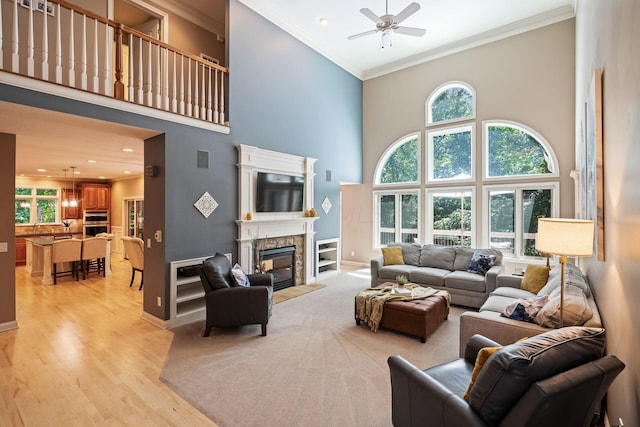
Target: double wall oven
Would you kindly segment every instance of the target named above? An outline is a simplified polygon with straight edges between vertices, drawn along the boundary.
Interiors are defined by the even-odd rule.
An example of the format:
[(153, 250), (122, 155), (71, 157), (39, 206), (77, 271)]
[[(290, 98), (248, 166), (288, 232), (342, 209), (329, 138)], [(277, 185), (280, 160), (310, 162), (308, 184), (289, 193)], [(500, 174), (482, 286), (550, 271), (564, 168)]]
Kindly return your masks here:
[(110, 218), (108, 210), (85, 210), (83, 214), (83, 233), (85, 237), (93, 237), (100, 233), (110, 233)]

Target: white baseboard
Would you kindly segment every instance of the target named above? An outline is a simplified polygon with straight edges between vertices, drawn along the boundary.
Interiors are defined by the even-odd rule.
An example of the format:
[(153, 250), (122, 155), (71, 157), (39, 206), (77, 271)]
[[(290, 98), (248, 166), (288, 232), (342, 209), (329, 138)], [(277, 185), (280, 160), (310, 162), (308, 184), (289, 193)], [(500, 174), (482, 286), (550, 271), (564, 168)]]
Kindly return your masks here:
[(369, 267), (369, 264), (364, 262), (352, 261), (347, 261), (344, 260), (340, 261), (341, 265), (350, 265), (360, 267)]
[(8, 322), (0, 323), (0, 332), (8, 331), (11, 330), (16, 329), (18, 328), (18, 324), (16, 320)]

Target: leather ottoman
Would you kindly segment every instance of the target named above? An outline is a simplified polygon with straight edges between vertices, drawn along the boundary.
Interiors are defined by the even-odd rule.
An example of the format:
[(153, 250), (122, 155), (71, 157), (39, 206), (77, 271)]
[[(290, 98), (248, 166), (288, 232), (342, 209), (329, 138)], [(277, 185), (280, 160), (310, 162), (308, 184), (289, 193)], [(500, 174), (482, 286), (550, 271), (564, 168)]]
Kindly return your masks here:
[[(407, 300), (408, 301), (395, 300), (389, 301), (384, 303), (382, 318), (380, 322), (379, 327), (419, 337), (421, 342), (425, 343), (427, 338), (437, 327), (440, 323), (448, 318), (449, 310), (445, 297), (439, 296), (432, 296), (423, 299)], [(356, 323), (360, 325), (360, 320), (356, 318)]]

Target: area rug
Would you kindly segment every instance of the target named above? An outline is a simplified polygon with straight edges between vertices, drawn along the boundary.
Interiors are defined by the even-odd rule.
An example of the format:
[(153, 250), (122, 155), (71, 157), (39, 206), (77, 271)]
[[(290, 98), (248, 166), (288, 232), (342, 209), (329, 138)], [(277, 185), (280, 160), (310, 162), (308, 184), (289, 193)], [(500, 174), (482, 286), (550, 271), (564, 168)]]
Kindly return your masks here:
[(317, 283), (312, 283), (312, 284), (293, 286), (277, 291), (273, 293), (273, 301), (275, 304), (297, 297), (305, 294), (325, 287), (325, 285)]
[(457, 358), (460, 308), (452, 307), (449, 318), (423, 344), (416, 338), (385, 330), (373, 332), (363, 325), (357, 326), (354, 320), (354, 296), (369, 285), (367, 270), (342, 273), (323, 282), (327, 287), (274, 305), (266, 337), (261, 337), (259, 324), (230, 329), (214, 329), (208, 338), (201, 337), (202, 321), (177, 328), (160, 379), (221, 427), (252, 426), (272, 427), (301, 426), (391, 426), (391, 393), (387, 360), (390, 355), (400, 354), (422, 369)]

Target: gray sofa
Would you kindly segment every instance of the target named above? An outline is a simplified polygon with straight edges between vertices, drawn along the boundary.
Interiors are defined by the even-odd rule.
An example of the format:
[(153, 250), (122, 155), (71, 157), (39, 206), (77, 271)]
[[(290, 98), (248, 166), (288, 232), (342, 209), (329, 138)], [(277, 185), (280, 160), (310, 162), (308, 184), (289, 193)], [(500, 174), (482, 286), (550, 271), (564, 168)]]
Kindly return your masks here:
[[(465, 345), (474, 334), (479, 334), (504, 345), (513, 343), (522, 338), (534, 336), (549, 331), (555, 327), (549, 323), (556, 322), (558, 316), (556, 308), (557, 298), (548, 302), (549, 306), (544, 305), (546, 319), (536, 319), (536, 321), (549, 326), (542, 326), (537, 323), (515, 320), (501, 316), (507, 306), (519, 298), (525, 299), (537, 296), (548, 295), (557, 295), (560, 284), (561, 266), (557, 264), (550, 272), (546, 285), (539, 291), (537, 295), (520, 288), (522, 277), (508, 274), (500, 274), (496, 280), (497, 287), (477, 312), (466, 312), (461, 315), (460, 320), (459, 353), (463, 355)], [(565, 303), (564, 308), (565, 326), (580, 326), (602, 328), (602, 322), (587, 279), (576, 266), (567, 263), (565, 271)], [(584, 303), (574, 304), (571, 298), (571, 288), (582, 291)]]
[[(384, 265), (384, 260), (382, 256), (375, 258), (371, 260), (371, 287), (387, 282), (395, 282), (397, 275), (404, 275), (412, 283), (427, 287), (446, 290), (450, 293), (452, 304), (477, 308), (481, 306), (496, 287), (496, 277), (503, 271), (501, 251), (491, 249), (476, 249), (458, 246), (442, 246), (429, 244), (422, 246), (417, 244), (399, 243), (393, 243), (387, 246), (401, 246), (404, 264)], [(488, 270), (485, 275), (468, 272), (469, 267), (472, 257), (477, 250), (486, 255), (495, 255), (495, 265)]]

